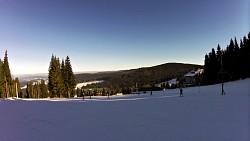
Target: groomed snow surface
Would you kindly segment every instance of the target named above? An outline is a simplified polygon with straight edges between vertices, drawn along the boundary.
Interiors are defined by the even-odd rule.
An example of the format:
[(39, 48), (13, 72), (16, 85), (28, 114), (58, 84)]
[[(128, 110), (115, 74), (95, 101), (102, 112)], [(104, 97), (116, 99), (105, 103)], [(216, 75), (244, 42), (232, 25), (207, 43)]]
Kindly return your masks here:
[(184, 88), (184, 97), (179, 97), (179, 89), (154, 92), (152, 97), (150, 93), (138, 95), (115, 96), (108, 98), (93, 97), (93, 99), (59, 99), (27, 100), (21, 99), (15, 100), (0, 100), (0, 141), (96, 141), (250, 141), (250, 79), (246, 79), (237, 81), (226, 83), (225, 88), (226, 95), (221, 96), (221, 85), (216, 85), (188, 88)]

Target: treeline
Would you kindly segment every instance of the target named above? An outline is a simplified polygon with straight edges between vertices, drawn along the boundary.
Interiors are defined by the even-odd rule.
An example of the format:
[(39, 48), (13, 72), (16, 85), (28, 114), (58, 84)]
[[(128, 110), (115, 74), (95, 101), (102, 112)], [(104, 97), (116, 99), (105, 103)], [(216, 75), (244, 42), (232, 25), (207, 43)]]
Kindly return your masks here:
[(226, 49), (221, 49), (220, 45), (218, 45), (217, 50), (215, 50), (214, 47), (210, 53), (205, 55), (204, 68), (204, 73), (203, 80), (204, 84), (211, 84), (220, 83), (222, 80), (222, 74), (223, 76), (223, 81), (230, 81), (250, 77), (250, 33), (249, 31), (248, 37), (244, 36), (243, 39), (240, 39), (240, 43), (239, 45), (235, 36), (234, 40), (232, 39), (231, 38), (229, 45), (227, 45)]
[(53, 55), (52, 55), (49, 67), (48, 84), (47, 86), (44, 80), (43, 81), (42, 79), (40, 83), (36, 82), (30, 82), (26, 85), (26, 89), (22, 90), (21, 89), (20, 84), (18, 78), (17, 78), (13, 80), (11, 76), (11, 73), (9, 68), (8, 55), (6, 50), (3, 62), (0, 58), (0, 98), (16, 97), (25, 98), (37, 98), (58, 97), (71, 97), (75, 94), (76, 80), (75, 76), (73, 72), (70, 60), (68, 56), (67, 56), (65, 62), (63, 59), (60, 63), (60, 59)]
[(45, 80), (35, 81), (31, 81), (27, 83), (26, 87), (22, 92), (22, 96), (19, 97), (28, 98), (38, 98), (59, 97), (72, 97), (75, 93), (76, 80), (72, 68), (70, 60), (71, 59), (67, 56), (65, 62), (62, 58), (62, 62), (57, 56), (52, 55), (49, 67), (48, 81), (47, 84)]
[(12, 77), (11, 72), (9, 67), (8, 56), (7, 52), (6, 50), (3, 62), (0, 58), (0, 98), (17, 97), (20, 95), (22, 95), (20, 85), (18, 78), (12, 79)]
[(46, 84), (45, 80), (41, 80), (40, 82), (34, 82), (30, 81), (26, 86), (25, 93), (26, 91), (26, 95), (24, 95), (24, 97), (29, 98), (38, 98), (57, 97), (61, 97), (59, 98), (66, 97), (72, 97), (75, 93), (76, 80), (72, 68), (70, 60), (71, 59), (67, 56), (65, 62), (63, 58), (61, 62), (57, 56), (52, 55), (49, 67), (48, 82), (48, 84)]
[(25, 90), (21, 90), (21, 88), (20, 83), (18, 78), (12, 79), (12, 77), (11, 72), (9, 67), (8, 56), (7, 52), (6, 50), (3, 62), (0, 58), (0, 98), (7, 98), (11, 97), (24, 98), (37, 98), (48, 97), (49, 95), (48, 91), (47, 86), (43, 80), (39, 83), (34, 84), (31, 82), (27, 84), (27, 88)]
[[(82, 97), (89, 96), (89, 97), (94, 96), (108, 96), (117, 95), (115, 94), (120, 93), (114, 89), (104, 88), (95, 88), (91, 89), (83, 88), (77, 88), (76, 90), (76, 94), (78, 97)], [(126, 89), (128, 90), (123, 89), (121, 92), (124, 94), (130, 94), (131, 92), (131, 90)]]
[[(166, 81), (175, 78), (179, 78), (180, 80), (183, 76), (183, 75), (192, 70), (199, 68), (203, 68), (203, 66), (190, 64), (174, 63), (168, 63), (160, 65), (146, 68), (142, 68), (123, 71), (104, 73), (102, 78), (101, 73), (89, 75), (86, 76), (90, 76), (87, 80), (91, 80), (91, 76), (94, 81), (97, 77), (99, 81), (100, 80), (104, 80), (104, 82), (102, 83), (89, 85), (83, 88), (86, 88), (84, 89), (99, 88), (103, 88), (114, 91), (116, 93), (129, 93), (129, 92), (138, 90), (140, 91), (155, 90), (160, 90), (154, 86), (154, 85), (158, 83)], [(78, 79), (78, 81), (83, 82), (80, 80), (85, 80), (84, 75), (75, 75)]]
[(60, 59), (53, 55), (52, 55), (49, 68), (48, 83), (49, 96), (52, 97), (72, 97), (75, 93), (76, 81), (74, 73), (73, 74), (71, 63), (69, 58), (67, 55), (65, 62), (62, 58), (62, 60), (60, 63)]
[(41, 80), (41, 82), (30, 82), (27, 84), (26, 91), (26, 95), (22, 97), (27, 98), (45, 98), (50, 97), (50, 95), (48, 91), (47, 85), (46, 85), (44, 80)]

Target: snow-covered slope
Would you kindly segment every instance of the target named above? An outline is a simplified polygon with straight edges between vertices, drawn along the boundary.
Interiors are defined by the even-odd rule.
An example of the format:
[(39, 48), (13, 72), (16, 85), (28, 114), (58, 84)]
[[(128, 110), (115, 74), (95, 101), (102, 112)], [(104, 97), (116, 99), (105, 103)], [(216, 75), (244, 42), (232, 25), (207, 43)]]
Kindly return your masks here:
[(117, 96), (109, 98), (105, 97), (95, 97), (92, 99), (87, 99), (83, 100), (79, 99), (49, 99), (29, 101), (25, 100), (0, 100), (0, 141), (70, 141), (76, 141), (80, 140), (89, 141), (180, 141), (250, 141), (250, 79), (237, 81), (226, 83), (225, 88), (226, 95), (222, 97), (221, 92), (220, 85), (207, 86), (190, 88), (184, 88), (184, 97), (179, 97), (179, 89), (158, 92), (154, 92), (152, 97), (149, 93), (141, 95)]
[(90, 84), (95, 84), (105, 82), (102, 80), (100, 81), (93, 81), (80, 83), (77, 84), (75, 89), (79, 88), (80, 90), (83, 86), (92, 85)]

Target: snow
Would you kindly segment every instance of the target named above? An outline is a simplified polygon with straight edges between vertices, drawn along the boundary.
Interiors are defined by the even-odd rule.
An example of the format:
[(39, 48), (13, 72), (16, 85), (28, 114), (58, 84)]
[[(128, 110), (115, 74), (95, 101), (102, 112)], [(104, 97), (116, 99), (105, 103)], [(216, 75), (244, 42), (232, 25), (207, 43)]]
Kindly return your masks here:
[(193, 70), (183, 76), (188, 77), (193, 77), (197, 75), (198, 74), (202, 74), (204, 71), (204, 69), (196, 69), (198, 70)]
[(179, 97), (179, 89), (154, 92), (151, 97), (149, 91), (147, 94), (135, 95), (113, 96), (109, 98), (105, 97), (93, 97), (89, 100), (86, 96), (84, 101), (80, 98), (70, 99), (38, 99), (40, 100), (20, 99), (0, 100), (0, 141), (45, 141), (56, 141), (54, 140), (66, 141), (70, 140), (75, 141), (79, 140), (94, 141), (137, 141), (141, 140), (146, 141), (207, 141), (250, 141), (250, 79), (246, 79), (223, 84), (227, 95), (221, 96), (221, 85), (217, 85), (183, 88), (184, 97)]
[(104, 82), (104, 80), (99, 80), (101, 81), (93, 81), (87, 82), (79, 83), (76, 85), (76, 89), (79, 88), (80, 90), (83, 86), (92, 85), (90, 84), (95, 84)]
[[(35, 78), (32, 80), (29, 81), (35, 81), (33, 82), (32, 83), (33, 87), (35, 85), (41, 84), (41, 83), (43, 79), (39, 78)], [(22, 87), (20, 88), (22, 89), (26, 89), (27, 87), (27, 85), (26, 85)], [(48, 84), (48, 80), (46, 80), (44, 81), (46, 85)], [(27, 82), (29, 82), (28, 80)]]
[(162, 82), (154, 85), (157, 87), (160, 87), (164, 84), (169, 84), (171, 86), (179, 83), (180, 82), (176, 79), (178, 78), (173, 78), (175, 79), (172, 79), (168, 81)]

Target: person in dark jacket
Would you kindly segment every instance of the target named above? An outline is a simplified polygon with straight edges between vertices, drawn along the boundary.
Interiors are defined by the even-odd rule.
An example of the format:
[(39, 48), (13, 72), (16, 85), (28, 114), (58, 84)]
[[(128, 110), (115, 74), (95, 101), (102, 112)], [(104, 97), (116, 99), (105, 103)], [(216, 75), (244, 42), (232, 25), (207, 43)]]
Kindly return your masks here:
[(184, 89), (180, 88), (180, 97), (183, 97), (183, 90)]

